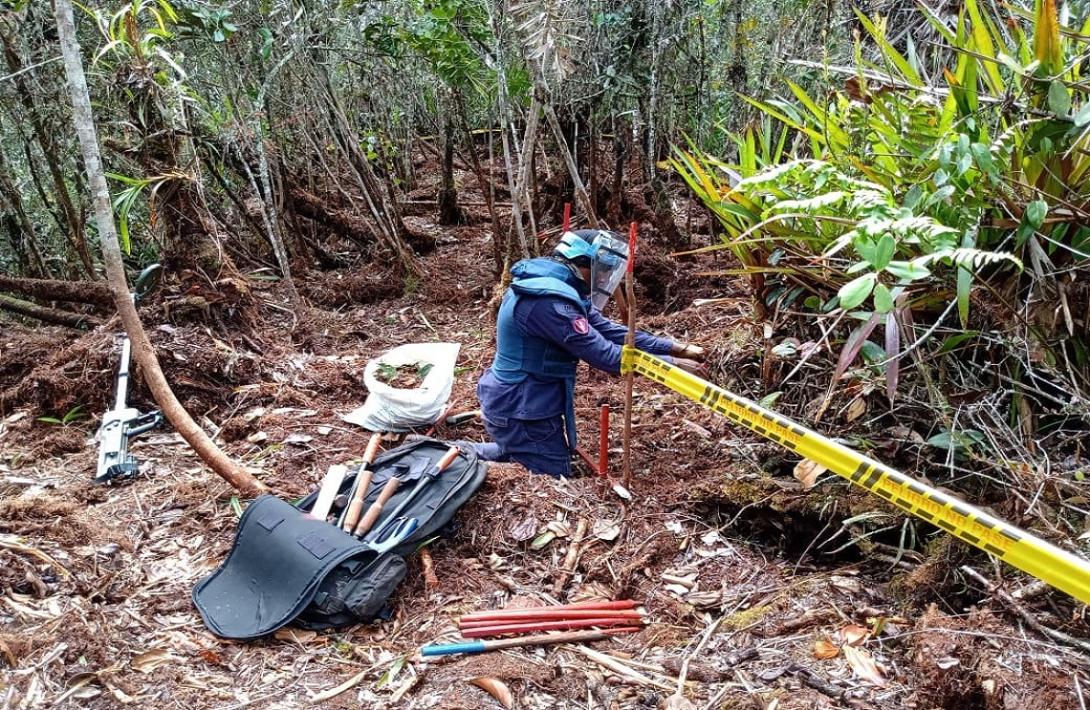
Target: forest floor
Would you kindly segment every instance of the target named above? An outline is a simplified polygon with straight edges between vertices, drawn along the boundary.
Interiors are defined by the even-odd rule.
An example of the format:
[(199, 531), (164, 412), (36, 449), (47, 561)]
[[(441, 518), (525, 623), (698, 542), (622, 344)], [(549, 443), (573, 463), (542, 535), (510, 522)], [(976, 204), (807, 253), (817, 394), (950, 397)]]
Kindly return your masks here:
[[(429, 546), (437, 585), (427, 586), (418, 557), (393, 601), (393, 620), (328, 634), (285, 630), (256, 643), (219, 640), (204, 627), (189, 598), (194, 585), (223, 561), (238, 518), (231, 490), (166, 429), (150, 433), (132, 447), (145, 470), (127, 486), (92, 486), (95, 415), (61, 427), (37, 418), (62, 415), (78, 403), (97, 416), (110, 396), (115, 353), (111, 330), (85, 333), (4, 323), (0, 329), (0, 390), (22, 387), (23, 402), (0, 418), (0, 707), (290, 708), (322, 698), (331, 707), (478, 708), (501, 706), (471, 679), (496, 678), (524, 708), (683, 708), (672, 687), (698, 708), (1085, 708), (1090, 659), (1024, 627), (997, 602), (950, 581), (950, 570), (918, 555), (864, 554), (838, 531), (861, 511), (890, 511), (831, 476), (804, 491), (784, 454), (674, 394), (643, 380), (636, 385), (633, 501), (625, 503), (591, 474), (565, 481), (532, 476), (516, 465), (492, 465), (483, 488), (458, 515), (456, 533)], [(232, 342), (200, 320), (174, 325), (157, 304), (143, 313), (170, 378), (187, 406), (233, 457), (264, 470), (263, 481), (288, 501), (312, 491), (328, 466), (359, 456), (370, 434), (340, 419), (367, 397), (361, 375), (366, 360), (405, 342), (453, 341), (462, 344), (452, 404), (473, 410), (475, 383), (492, 359), (492, 280), (488, 231), (476, 225), (439, 230), (440, 244), (424, 261), (427, 276), (398, 295), (367, 304), (293, 315), (276, 283), (252, 282), (262, 315), (250, 342)], [(459, 614), (508, 604), (551, 601), (570, 536), (581, 519), (591, 531), (560, 601), (595, 595), (641, 600), (652, 622), (640, 633), (592, 645), (654, 681), (637, 681), (603, 667), (573, 647), (528, 648), (424, 663), (413, 655), (420, 645), (453, 639)], [(657, 293), (643, 292), (641, 328), (707, 344), (723, 378), (755, 366), (766, 346), (743, 283), (721, 282), (712, 294), (667, 279)], [(582, 441), (597, 441), (597, 409), (604, 402), (621, 412), (620, 381), (582, 369), (578, 401)], [(384, 274), (364, 269), (316, 273), (302, 285), (313, 303), (324, 294), (382, 289)], [(474, 424), (437, 431), (441, 438), (483, 440), (484, 431)], [(562, 535), (536, 550), (530, 542), (550, 524)], [(719, 297), (714, 303), (691, 305), (696, 295)], [(148, 407), (145, 390), (135, 388), (136, 405)], [(1087, 632), (1082, 619), (1072, 619), (1070, 633)], [(611, 440), (619, 463), (619, 424)]]

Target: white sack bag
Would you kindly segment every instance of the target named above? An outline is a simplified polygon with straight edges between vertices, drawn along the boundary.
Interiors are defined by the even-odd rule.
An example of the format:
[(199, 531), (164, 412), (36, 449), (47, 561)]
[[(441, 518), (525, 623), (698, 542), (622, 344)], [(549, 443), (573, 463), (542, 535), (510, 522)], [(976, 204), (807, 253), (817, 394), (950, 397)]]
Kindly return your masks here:
[[(446, 408), (452, 390), (455, 367), (460, 348), (460, 343), (420, 343), (399, 346), (368, 362), (364, 371), (364, 381), (369, 393), (364, 405), (341, 418), (345, 421), (373, 431), (398, 432), (432, 425)], [(396, 388), (379, 380), (377, 374), (381, 363), (396, 368), (408, 365), (431, 366), (419, 387), (410, 389)]]

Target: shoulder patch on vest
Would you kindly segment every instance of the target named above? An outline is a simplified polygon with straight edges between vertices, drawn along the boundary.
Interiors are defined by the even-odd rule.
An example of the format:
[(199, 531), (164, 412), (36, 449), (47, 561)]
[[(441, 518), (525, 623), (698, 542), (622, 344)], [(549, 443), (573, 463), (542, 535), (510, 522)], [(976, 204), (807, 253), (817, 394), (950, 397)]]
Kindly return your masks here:
[(579, 335), (586, 335), (590, 330), (589, 321), (585, 318), (581, 316), (572, 320), (572, 327)]

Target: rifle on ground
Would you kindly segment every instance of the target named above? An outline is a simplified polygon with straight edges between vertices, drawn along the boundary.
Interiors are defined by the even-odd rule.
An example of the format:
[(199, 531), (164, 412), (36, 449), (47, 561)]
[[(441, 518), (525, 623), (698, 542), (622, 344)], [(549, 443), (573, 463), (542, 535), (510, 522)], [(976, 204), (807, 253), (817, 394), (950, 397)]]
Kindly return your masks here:
[[(93, 482), (103, 483), (116, 479), (130, 478), (138, 472), (139, 466), (134, 457), (128, 453), (129, 440), (159, 425), (163, 420), (161, 412), (157, 410), (143, 414), (126, 404), (131, 354), (131, 343), (127, 335), (122, 335), (122, 349), (119, 368), (116, 380), (116, 395), (114, 407), (104, 414), (96, 437), (99, 442), (98, 466)], [(134, 303), (138, 303), (157, 286), (162, 269), (159, 264), (153, 264), (144, 269), (136, 280), (132, 296)]]

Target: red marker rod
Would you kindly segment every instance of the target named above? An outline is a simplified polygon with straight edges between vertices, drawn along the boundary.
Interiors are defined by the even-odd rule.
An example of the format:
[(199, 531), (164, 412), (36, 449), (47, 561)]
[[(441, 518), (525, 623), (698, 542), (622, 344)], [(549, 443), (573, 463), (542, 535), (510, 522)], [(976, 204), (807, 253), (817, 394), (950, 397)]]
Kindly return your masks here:
[(564, 610), (531, 610), (521, 613), (481, 614), (468, 618), (464, 617), (459, 621), (460, 625), (468, 622), (491, 621), (499, 623), (508, 623), (517, 620), (534, 620), (538, 621), (584, 619), (589, 618), (620, 618), (637, 620), (645, 617), (641, 612), (634, 610), (604, 610), (586, 609)]
[(562, 227), (562, 231), (565, 232), (569, 231), (570, 227), (571, 210), (572, 206), (570, 202), (564, 204), (563, 218)]
[(594, 619), (585, 619), (513, 623), (507, 624), (494, 624), (490, 622), (476, 622), (473, 626), (461, 625), (460, 630), (463, 637), (474, 638), (505, 635), (505, 634), (560, 630), (582, 629), (598, 627), (632, 626), (632, 620), (620, 618), (598, 618)]
[(555, 605), (532, 607), (507, 608), (492, 610), (483, 610), (467, 613), (461, 618), (468, 619), (481, 615), (522, 614), (529, 612), (583, 609), (616, 610), (633, 609), (641, 605), (638, 601), (629, 599), (612, 601), (606, 600), (591, 600), (560, 605)]
[(599, 476), (608, 476), (608, 456), (609, 434), (609, 424), (610, 410), (609, 405), (602, 405), (600, 409), (599, 451), (598, 472)]

